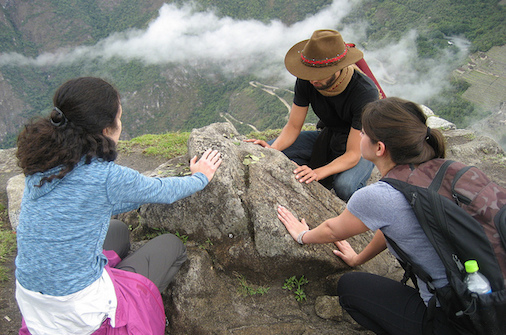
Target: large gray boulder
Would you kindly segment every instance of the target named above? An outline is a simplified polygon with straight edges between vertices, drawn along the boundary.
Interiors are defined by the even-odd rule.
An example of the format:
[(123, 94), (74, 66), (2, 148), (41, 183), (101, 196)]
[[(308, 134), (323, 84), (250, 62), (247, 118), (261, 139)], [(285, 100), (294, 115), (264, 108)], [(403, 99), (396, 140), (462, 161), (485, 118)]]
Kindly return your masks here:
[[(296, 166), (279, 151), (244, 142), (229, 123), (218, 123), (193, 131), (188, 144), (190, 157), (201, 154), (209, 147), (219, 150), (223, 157), (223, 162), (212, 181), (204, 190), (173, 204), (149, 204), (141, 207), (137, 214), (137, 218), (155, 228), (178, 232), (189, 236), (195, 241), (204, 241), (208, 239), (228, 256), (219, 262), (223, 265), (230, 265), (251, 268), (258, 272), (283, 273), (289, 268), (298, 271), (312, 266), (319, 271), (336, 271), (343, 268), (343, 264), (333, 256), (328, 246), (313, 245), (301, 246), (295, 243), (277, 217), (276, 207), (280, 204), (292, 210), (314, 227), (325, 219), (338, 215), (346, 205), (329, 191), (318, 183), (302, 184), (295, 180), (292, 171)], [(163, 168), (158, 168), (154, 175), (164, 174)]]
[[(337, 334), (341, 326), (343, 334), (353, 334), (349, 323), (339, 323), (334, 315), (343, 315), (337, 311), (329, 313), (327, 304), (320, 302), (333, 301), (322, 297), (335, 295), (337, 279), (341, 273), (352, 270), (332, 253), (333, 245), (300, 245), (293, 240), (277, 217), (276, 207), (280, 204), (292, 210), (300, 218), (304, 218), (312, 228), (327, 219), (336, 216), (345, 208), (345, 203), (318, 183), (301, 184), (292, 176), (295, 165), (279, 151), (244, 142), (242, 138), (229, 123), (218, 123), (193, 131), (188, 144), (190, 157), (199, 156), (209, 147), (222, 152), (223, 162), (212, 181), (204, 190), (173, 204), (150, 204), (142, 206), (138, 211), (120, 217), (133, 227), (146, 226), (152, 229), (172, 232), (188, 238), (189, 260), (180, 271), (170, 289), (170, 297), (166, 303), (173, 334), (287, 334), (300, 333)], [(386, 275), (397, 275), (399, 268), (389, 253), (385, 252), (364, 267), (369, 271)], [(298, 303), (293, 292), (283, 289), (284, 282), (292, 276), (308, 278), (309, 283), (304, 286), (306, 299)], [(368, 233), (349, 240), (359, 251), (368, 243), (372, 234)], [(160, 176), (174, 174), (172, 164), (164, 164), (149, 175)], [(240, 290), (247, 291), (251, 292), (262, 288), (268, 289), (265, 294), (243, 295)], [(321, 313), (314, 309), (318, 298), (319, 302)], [(317, 315), (331, 315), (327, 321)]]
[[(357, 326), (339, 307), (335, 289), (339, 277), (347, 271), (362, 270), (397, 279), (402, 273), (397, 263), (389, 253), (385, 252), (361, 267), (353, 270), (332, 254), (333, 244), (299, 246), (290, 236), (275, 214), (278, 203), (292, 210), (300, 218), (305, 218), (311, 227), (339, 214), (346, 205), (333, 194), (317, 183), (301, 184), (293, 178), (294, 165), (280, 152), (244, 142), (243, 139), (229, 123), (218, 123), (193, 131), (188, 144), (189, 152), (188, 157), (178, 157), (145, 174), (152, 176), (179, 176), (188, 173), (188, 160), (195, 155), (199, 156), (209, 147), (221, 151), (223, 162), (210, 184), (204, 190), (171, 205), (149, 204), (119, 217), (133, 228), (133, 237), (139, 232), (177, 233), (186, 242), (189, 258), (178, 273), (164, 296), (166, 310), (170, 325), (167, 329), (174, 334), (372, 334)], [(458, 130), (444, 126), (448, 147), (448, 157), (481, 168), (495, 181), (506, 187), (506, 161), (503, 150), (491, 139), (466, 130)], [(8, 185), (10, 222), (16, 222), (23, 188), (23, 177), (15, 167), (14, 150), (5, 153), (11, 163), (2, 168), (10, 178)], [(309, 282), (301, 287), (305, 299), (296, 300), (294, 292), (282, 288), (285, 282), (294, 275), (296, 280), (304, 276)], [(372, 233), (366, 233), (348, 240), (357, 250), (361, 250), (370, 240)], [(375, 169), (369, 182), (378, 181), (379, 175)], [(142, 245), (143, 241), (134, 243), (134, 249)]]

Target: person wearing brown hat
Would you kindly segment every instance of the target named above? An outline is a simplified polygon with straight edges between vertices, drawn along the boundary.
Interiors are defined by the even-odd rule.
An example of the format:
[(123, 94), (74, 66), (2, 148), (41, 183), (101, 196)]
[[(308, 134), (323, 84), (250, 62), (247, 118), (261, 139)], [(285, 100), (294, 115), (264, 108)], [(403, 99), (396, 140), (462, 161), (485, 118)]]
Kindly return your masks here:
[[(333, 188), (340, 199), (347, 201), (355, 191), (365, 185), (373, 169), (373, 164), (361, 158), (360, 149), (361, 116), (363, 108), (367, 103), (379, 99), (379, 94), (374, 82), (353, 65), (363, 58), (363, 52), (345, 43), (340, 33), (334, 30), (316, 30), (309, 39), (296, 44), (286, 53), (285, 66), (290, 73), (297, 77), (294, 90), (295, 94), (288, 121), (278, 138), (268, 143), (262, 140), (250, 139), (249, 141), (263, 146), (280, 150), (299, 166), (293, 171), (297, 180), (308, 183), (318, 181), (328, 188)], [(301, 131), (310, 106), (319, 118), (318, 131)]]

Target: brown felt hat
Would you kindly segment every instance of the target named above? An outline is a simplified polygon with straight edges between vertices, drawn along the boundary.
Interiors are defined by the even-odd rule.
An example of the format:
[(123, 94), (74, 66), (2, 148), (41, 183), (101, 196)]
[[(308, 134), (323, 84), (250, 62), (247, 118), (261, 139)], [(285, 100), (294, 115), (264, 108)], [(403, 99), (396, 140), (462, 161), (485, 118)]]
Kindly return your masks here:
[(300, 79), (309, 80), (319, 80), (327, 78), (345, 67), (355, 63), (363, 58), (363, 53), (354, 47), (346, 45), (341, 35), (338, 31), (332, 30), (317, 30), (312, 35), (310, 39), (302, 41), (294, 45), (287, 53), (285, 57), (285, 66), (289, 72)]

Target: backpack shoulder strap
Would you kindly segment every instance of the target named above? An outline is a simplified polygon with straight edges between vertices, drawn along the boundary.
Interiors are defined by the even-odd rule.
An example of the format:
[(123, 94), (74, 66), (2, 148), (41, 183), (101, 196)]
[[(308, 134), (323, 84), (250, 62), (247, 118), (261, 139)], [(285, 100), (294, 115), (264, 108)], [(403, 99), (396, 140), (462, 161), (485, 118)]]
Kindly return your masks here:
[[(379, 95), (379, 98), (382, 99), (386, 98), (386, 96), (382, 88), (377, 80), (366, 62), (364, 58), (363, 58), (358, 61), (355, 64), (358, 68), (361, 71), (371, 79), (377, 87)], [(348, 43), (347, 46), (352, 48), (356, 48), (354, 43)]]
[[(415, 275), (417, 276), (426, 283), (432, 283), (432, 277), (428, 274), (419, 266), (415, 263), (413, 263), (407, 255), (394, 241), (384, 234), (385, 238), (389, 244), (395, 252), (399, 258), (399, 261), (405, 271), (403, 278), (401, 281), (404, 284), (406, 284), (408, 280), (411, 280), (415, 287), (418, 289), (418, 282), (416, 279)], [(429, 287), (429, 291), (431, 290)]]
[(502, 244), (506, 249), (506, 206), (503, 206), (501, 210), (499, 211), (495, 217), (494, 221), (498, 231), (501, 239)]
[(437, 192), (441, 186), (442, 183), (445, 178), (446, 174), (446, 170), (447, 171), (449, 166), (455, 162), (451, 160), (446, 160), (440, 167), (437, 172), (436, 175), (431, 183), (428, 188)]

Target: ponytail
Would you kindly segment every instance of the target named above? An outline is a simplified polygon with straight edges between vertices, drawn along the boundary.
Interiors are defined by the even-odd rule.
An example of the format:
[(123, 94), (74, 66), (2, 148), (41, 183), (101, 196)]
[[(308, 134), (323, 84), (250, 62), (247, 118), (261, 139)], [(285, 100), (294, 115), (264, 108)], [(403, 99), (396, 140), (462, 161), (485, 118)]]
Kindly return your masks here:
[(374, 143), (380, 141), (384, 143), (394, 163), (399, 164), (419, 164), (435, 158), (445, 158), (445, 144), (443, 134), (437, 129), (432, 129), (426, 126), (426, 117), (419, 105), (409, 101), (394, 97), (390, 97), (372, 102), (365, 106), (362, 116), (362, 125), (365, 132)]

